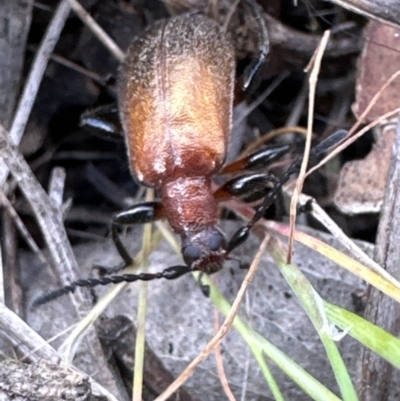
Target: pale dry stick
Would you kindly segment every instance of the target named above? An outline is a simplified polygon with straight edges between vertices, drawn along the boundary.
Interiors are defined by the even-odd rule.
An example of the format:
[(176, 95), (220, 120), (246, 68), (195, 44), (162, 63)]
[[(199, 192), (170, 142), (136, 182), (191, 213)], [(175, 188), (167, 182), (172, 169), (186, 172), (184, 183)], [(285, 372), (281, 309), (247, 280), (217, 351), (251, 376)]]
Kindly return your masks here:
[(313, 200), (312, 206), (311, 215), (323, 225), (343, 246), (363, 264), (378, 273), (393, 284), (400, 288), (400, 282), (398, 281), (370, 257), (353, 241), (348, 237), (345, 234), (340, 228), (329, 216), (319, 204), (310, 197), (306, 195), (302, 194), (300, 198), (300, 203), (304, 205), (309, 201)]
[(52, 53), (51, 57), (51, 61), (52, 60), (56, 63), (57, 63), (82, 75), (91, 79), (99, 84), (103, 86), (105, 86), (106, 80), (106, 78), (88, 69), (83, 67), (76, 63), (75, 63), (68, 59), (57, 54)]
[[(106, 78), (84, 67), (83, 67), (76, 63), (56, 53), (52, 53), (50, 57), (51, 60), (60, 65), (76, 72), (80, 74), (93, 80), (103, 86), (105, 85)], [(35, 53), (37, 52), (37, 46), (29, 45), (26, 49), (32, 52)]]
[[(221, 352), (221, 345), (222, 344), (218, 343), (215, 349), (215, 355), (218, 374), (222, 386), (225, 393), (227, 397), (230, 401), (236, 401), (235, 397), (230, 387), (229, 388), (229, 383), (225, 373), (222, 355)], [(215, 307), (214, 312), (214, 332), (217, 333), (219, 328), (219, 312)]]
[(297, 95), (293, 105), (291, 106), (291, 110), (289, 115), (285, 122), (285, 126), (290, 126), (297, 125), (300, 119), (303, 112), (304, 106), (307, 100), (309, 90), (308, 85), (307, 79), (308, 73), (304, 78), (304, 80), (301, 88)]
[[(75, 328), (76, 324), (72, 324), (65, 329), (61, 331), (55, 335), (47, 339), (46, 340), (46, 344), (50, 344), (55, 341), (59, 338), (62, 337), (69, 332)], [(33, 355), (39, 351), (42, 346), (43, 345), (39, 345), (38, 347), (31, 350), (31, 351), (21, 358), (18, 360), (22, 362), (26, 360), (30, 360)]]
[(4, 270), (2, 254), (2, 251), (0, 247), (0, 303), (4, 304), (5, 302), (5, 296), (4, 277), (4, 273), (3, 275)]
[(291, 201), (290, 208), (290, 232), (287, 259), (287, 263), (290, 264), (291, 260), (294, 241), (294, 234), (297, 206), (298, 200), (302, 190), (305, 178), (311, 147), (312, 133), (314, 112), (316, 88), (323, 55), (328, 43), (330, 35), (330, 31), (328, 30), (324, 32), (324, 33), (319, 46), (315, 54), (315, 58), (309, 80), (310, 84), (309, 101), (307, 132), (306, 142), (301, 165), (298, 177)]
[[(72, 281), (78, 280), (78, 268), (76, 260), (64, 228), (62, 214), (60, 210), (50, 199), (42, 187), (37, 181), (29, 166), (16, 147), (12, 145), (8, 137), (8, 133), (0, 124), (0, 157), (8, 167), (30, 205), (37, 220), (38, 224), (50, 253), (53, 267), (58, 270), (56, 271), (62, 286), (66, 286)], [(106, 366), (105, 356), (95, 331), (91, 330), (88, 334), (86, 345), (88, 346), (88, 353), (93, 358)], [(88, 301), (83, 292), (80, 290), (69, 295), (74, 311), (80, 319), (85, 314), (88, 307)], [(109, 369), (104, 368), (99, 376), (103, 380), (111, 380), (112, 374)], [(113, 390), (119, 392), (116, 386)]]
[[(348, 134), (349, 138), (344, 141), (314, 167), (310, 169), (306, 176), (307, 176), (330, 160), (354, 142), (370, 129), (376, 125), (394, 115), (396, 110), (386, 113), (382, 116), (376, 119), (365, 127), (360, 131), (353, 135), (352, 134), (359, 126), (362, 122), (365, 117), (369, 112), (375, 104), (381, 95), (384, 90), (400, 75), (400, 70), (394, 73), (382, 86), (379, 90), (374, 96), (371, 100), (367, 107), (350, 130)], [(365, 128), (370, 127), (367, 129)]]
[(216, 334), (209, 342), (200, 354), (194, 359), (174, 382), (160, 395), (153, 401), (165, 401), (169, 397), (193, 374), (194, 370), (213, 350), (222, 340), (225, 337), (233, 323), (239, 307), (246, 292), (254, 276), (270, 238), (269, 235), (266, 235), (260, 246), (260, 247), (244, 279), (230, 310), (224, 322)]
[(113, 40), (100, 26), (89, 14), (81, 5), (77, 0), (68, 0), (71, 7), (78, 16), (88, 27), (92, 32), (105, 46), (113, 55), (119, 62), (122, 62), (125, 56), (124, 52), (123, 52)]
[[(63, 225), (62, 216), (58, 208), (53, 204), (44, 190), (38, 182), (29, 167), (27, 163), (16, 147), (11, 144), (6, 130), (0, 125), (0, 157), (7, 165), (32, 209), (37, 220), (48, 248), (50, 252), (53, 263), (60, 271), (60, 279), (63, 286), (69, 284), (71, 277), (77, 277), (78, 266)], [(82, 306), (85, 305), (86, 301), (81, 292), (70, 297), (79, 316), (82, 312)]]
[(244, 372), (242, 381), (241, 396), (240, 401), (246, 401), (247, 397), (247, 389), (249, 380), (250, 360), (250, 354), (249, 356), (250, 351), (248, 347), (246, 349), (246, 359), (244, 367)]
[[(143, 381), (145, 352), (146, 328), (147, 301), (148, 295), (148, 282), (142, 281), (139, 285), (137, 320), (137, 328), (134, 352), (134, 358), (132, 392), (132, 401), (142, 401)], [(141, 271), (145, 274), (148, 270), (149, 264), (149, 260), (148, 256), (151, 252), (152, 230), (152, 224), (150, 223), (145, 225), (144, 229), (142, 246), (145, 257), (144, 257)], [(146, 189), (146, 202), (154, 201), (154, 189)]]
[[(23, 353), (28, 354), (33, 350), (37, 351), (29, 356), (32, 361), (37, 362), (41, 359), (44, 359), (55, 364), (59, 364), (61, 358), (53, 348), (39, 335), (25, 323), (22, 319), (0, 302), (0, 333), (9, 340), (13, 346)], [(89, 380), (94, 394), (103, 396), (110, 401), (118, 401), (112, 394), (89, 376)], [(70, 366), (69, 369), (81, 373), (87, 377), (88, 376), (73, 366)]]
[(311, 174), (342, 151), (344, 149), (354, 142), (371, 129), (375, 126), (399, 113), (400, 115), (400, 107), (386, 113), (379, 117), (359, 131), (354, 135), (346, 140), (336, 148), (332, 151), (322, 160), (315, 166), (313, 167), (307, 172), (306, 177)]
[[(58, 351), (67, 361), (72, 361), (78, 346), (93, 324), (110, 304), (116, 296), (120, 294), (130, 283), (122, 282), (111, 287), (104, 296), (101, 297), (98, 301), (91, 309), (86, 316), (77, 323), (76, 326), (69, 336), (63, 342)], [(143, 260), (146, 256), (143, 249), (136, 255), (135, 255), (133, 264), (126, 269), (126, 273), (131, 273), (140, 268)], [(151, 252), (152, 252), (159, 243), (161, 239), (161, 233), (155, 232), (152, 236)]]
[(352, 135), (353, 131), (354, 133), (360, 125), (368, 114), (384, 91), (400, 74), (400, 70), (398, 70), (385, 82), (376, 94), (375, 94), (366, 108), (352, 128), (349, 131), (349, 135)]
[(63, 198), (66, 175), (66, 172), (64, 168), (60, 167), (57, 167), (51, 170), (50, 183), (48, 191), (49, 197), (54, 204), (61, 208), (63, 204)]
[(237, 8), (239, 4), (240, 0), (236, 0), (232, 5), (230, 8), (225, 20), (223, 27), (224, 30), (226, 31), (228, 27), (232, 17)]
[(60, 167), (56, 167), (51, 171), (50, 183), (48, 193), (51, 200), (60, 210), (62, 216), (64, 220), (72, 205), (72, 198), (69, 198), (65, 201), (63, 201), (64, 191), (66, 176), (66, 172), (64, 168)]
[[(22, 92), (10, 130), (10, 137), (13, 144), (18, 146), (22, 137), (33, 105), (51, 54), (53, 50), (68, 16), (71, 8), (67, 0), (61, 0), (47, 29), (42, 40), (38, 51), (35, 56), (33, 63)], [(9, 171), (3, 161), (0, 161), (0, 187), (4, 187)]]
[(48, 265), (48, 262), (46, 258), (27, 229), (25, 225), (1, 188), (0, 189), (0, 204), (6, 209), (8, 213), (11, 217), (13, 219), (14, 223), (21, 235), (25, 240), (31, 250), (38, 258), (43, 265)]
[(42, 10), (46, 12), (53, 12), (53, 8), (50, 6), (44, 4), (39, 1), (35, 1), (34, 3), (34, 7), (40, 10)]
[(361, 15), (369, 19), (377, 20), (385, 24), (389, 24), (397, 28), (399, 24), (400, 18), (400, 11), (399, 4), (397, 0), (371, 0), (367, 1), (363, 0), (331, 0), (331, 2), (345, 9), (349, 10), (354, 13)]

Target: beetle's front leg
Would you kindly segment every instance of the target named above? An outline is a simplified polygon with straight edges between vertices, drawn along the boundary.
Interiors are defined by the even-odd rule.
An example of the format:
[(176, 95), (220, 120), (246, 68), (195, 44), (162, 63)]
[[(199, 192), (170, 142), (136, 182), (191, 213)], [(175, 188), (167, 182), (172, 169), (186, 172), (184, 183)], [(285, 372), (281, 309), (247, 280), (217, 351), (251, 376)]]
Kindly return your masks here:
[(121, 264), (112, 268), (105, 268), (101, 266), (95, 266), (100, 270), (102, 274), (113, 272), (114, 273), (125, 268), (133, 263), (133, 259), (124, 245), (120, 236), (119, 229), (121, 226), (151, 223), (164, 217), (164, 209), (160, 201), (154, 201), (152, 202), (146, 202), (135, 205), (126, 210), (119, 213), (114, 217), (111, 226), (111, 232), (112, 240), (118, 252), (124, 261)]

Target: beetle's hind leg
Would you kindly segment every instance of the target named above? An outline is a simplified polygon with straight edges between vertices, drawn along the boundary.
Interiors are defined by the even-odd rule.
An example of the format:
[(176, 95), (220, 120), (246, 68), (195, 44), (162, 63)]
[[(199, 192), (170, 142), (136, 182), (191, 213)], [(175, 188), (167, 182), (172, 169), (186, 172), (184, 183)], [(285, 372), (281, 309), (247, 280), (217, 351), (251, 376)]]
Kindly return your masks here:
[(275, 145), (264, 147), (252, 153), (251, 154), (224, 166), (218, 174), (228, 174), (242, 172), (243, 170), (256, 171), (266, 167), (279, 160), (291, 150), (291, 145), (285, 144), (278, 144), (280, 145)]
[[(232, 237), (228, 245), (228, 253), (245, 242), (249, 235), (252, 228), (264, 215), (268, 208), (272, 205), (276, 198), (282, 191), (283, 186), (288, 182), (292, 175), (299, 173), (303, 158), (299, 157), (294, 161), (284, 173), (277, 184), (274, 187), (265, 197), (261, 205), (256, 208), (256, 211), (251, 220), (243, 227), (238, 230)], [(339, 130), (322, 141), (310, 150), (310, 160), (314, 162), (318, 161), (323, 156), (326, 151), (335, 146), (347, 135), (347, 131), (343, 130)]]
[[(224, 166), (218, 174), (234, 174), (245, 170), (254, 172), (239, 175), (228, 181), (214, 192), (214, 196), (217, 201), (221, 201), (235, 197), (239, 197), (246, 202), (253, 202), (265, 198), (269, 192), (273, 191), (276, 186), (279, 186), (280, 180), (273, 174), (261, 172), (255, 172), (267, 167), (273, 163), (279, 160), (290, 151), (291, 146), (286, 144), (281, 144), (265, 147), (258, 150), (245, 157)], [(283, 196), (281, 192), (276, 196), (283, 206)]]

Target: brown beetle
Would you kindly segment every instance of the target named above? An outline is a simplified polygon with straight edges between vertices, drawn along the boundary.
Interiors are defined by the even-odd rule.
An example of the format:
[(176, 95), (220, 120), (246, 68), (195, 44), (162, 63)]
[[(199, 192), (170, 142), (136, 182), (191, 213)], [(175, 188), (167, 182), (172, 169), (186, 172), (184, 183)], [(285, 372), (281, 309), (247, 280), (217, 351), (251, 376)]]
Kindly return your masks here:
[(195, 270), (212, 273), (221, 269), (225, 254), (226, 243), (222, 233), (215, 227), (217, 222), (217, 205), (211, 189), (211, 177), (219, 171), (224, 163), (231, 127), (235, 65), (234, 49), (222, 28), (215, 22), (201, 15), (185, 15), (158, 22), (143, 36), (133, 42), (121, 70), (118, 97), (121, 119), (125, 134), (131, 168), (132, 172), (143, 185), (159, 189), (162, 202), (154, 206), (154, 218), (166, 217), (173, 230), (182, 237), (182, 251), (185, 262)]
[[(213, 193), (211, 187), (212, 176), (249, 170), (258, 170), (288, 151), (288, 145), (284, 145), (262, 149), (245, 158), (223, 167), (231, 128), (235, 66), (234, 49), (227, 35), (217, 23), (201, 15), (180, 16), (157, 22), (142, 36), (132, 42), (120, 72), (118, 102), (128, 150), (128, 155), (132, 172), (143, 185), (154, 188), (160, 192), (161, 201), (140, 203), (117, 215), (112, 222), (112, 238), (124, 262), (119, 268), (123, 268), (132, 263), (132, 259), (122, 243), (118, 233), (119, 226), (129, 224), (145, 224), (161, 218), (166, 218), (175, 232), (182, 237), (182, 254), (186, 265), (170, 267), (159, 273), (130, 274), (77, 281), (36, 300), (34, 306), (40, 305), (74, 289), (78, 286), (95, 286), (124, 281), (151, 280), (160, 278), (173, 279), (194, 270), (210, 274), (220, 270), (229, 253), (246, 240), (252, 227), (264, 214), (291, 175), (298, 172), (302, 158), (297, 159), (279, 180), (269, 174), (256, 172), (239, 176), (229, 181)], [(228, 243), (220, 230), (216, 227), (218, 202), (229, 197), (250, 195), (257, 190), (264, 199), (250, 222), (239, 230)], [(312, 156), (317, 156), (338, 142), (345, 134), (340, 131), (319, 144), (312, 150)]]

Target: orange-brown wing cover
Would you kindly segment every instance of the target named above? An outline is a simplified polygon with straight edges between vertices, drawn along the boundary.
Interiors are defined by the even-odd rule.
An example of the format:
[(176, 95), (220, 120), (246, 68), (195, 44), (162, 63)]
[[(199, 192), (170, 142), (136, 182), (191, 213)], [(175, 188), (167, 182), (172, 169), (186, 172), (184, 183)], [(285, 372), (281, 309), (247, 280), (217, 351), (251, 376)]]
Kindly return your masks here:
[(218, 171), (224, 161), (231, 127), (234, 75), (235, 70), (234, 49), (221, 27), (215, 22), (201, 15), (185, 15), (158, 22), (147, 31), (145, 35), (134, 40), (130, 47), (125, 61), (121, 69), (119, 84), (119, 103), (121, 118), (124, 129), (132, 171), (140, 181), (149, 186), (159, 187), (164, 182), (183, 176), (208, 176)]

